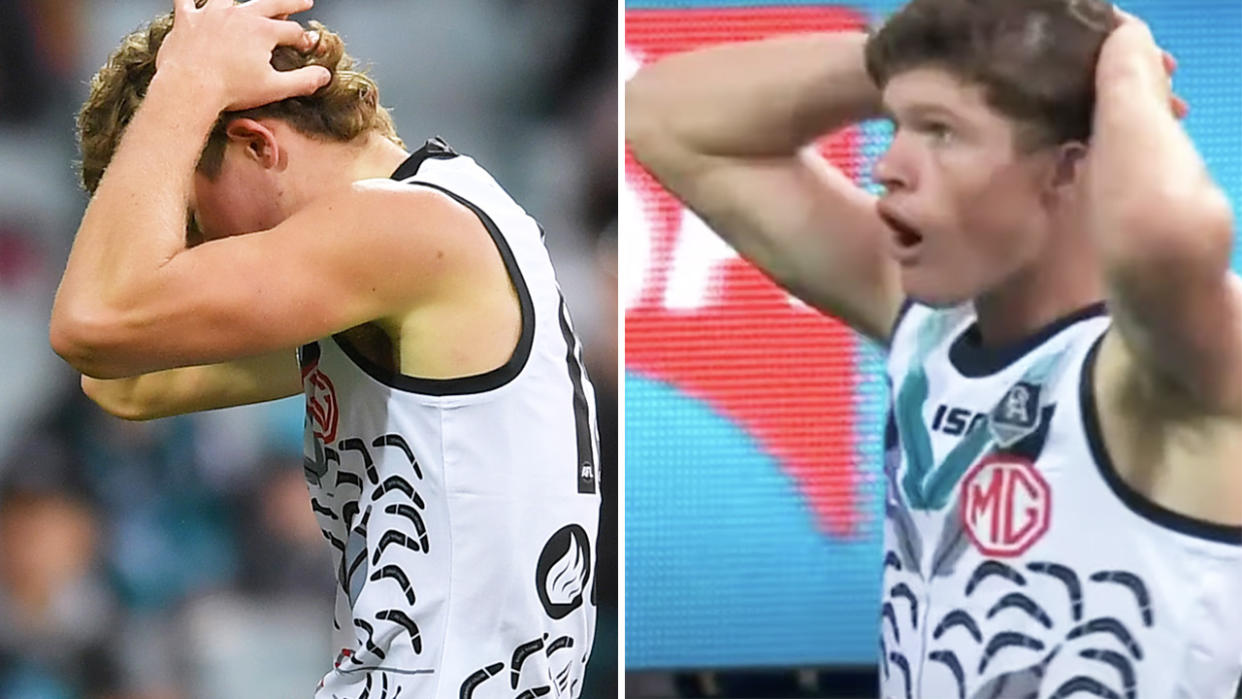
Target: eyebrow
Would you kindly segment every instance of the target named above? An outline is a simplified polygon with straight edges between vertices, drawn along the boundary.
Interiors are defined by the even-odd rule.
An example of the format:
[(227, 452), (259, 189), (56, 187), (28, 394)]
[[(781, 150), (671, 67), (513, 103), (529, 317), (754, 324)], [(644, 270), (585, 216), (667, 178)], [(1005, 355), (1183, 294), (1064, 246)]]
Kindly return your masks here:
[[(956, 115), (947, 109), (938, 105), (929, 103), (914, 103), (906, 108), (904, 111), (909, 118), (925, 118), (930, 117), (941, 118), (954, 121), (960, 120)], [(881, 107), (881, 114), (886, 118), (896, 121), (896, 112), (888, 105), (884, 103)]]

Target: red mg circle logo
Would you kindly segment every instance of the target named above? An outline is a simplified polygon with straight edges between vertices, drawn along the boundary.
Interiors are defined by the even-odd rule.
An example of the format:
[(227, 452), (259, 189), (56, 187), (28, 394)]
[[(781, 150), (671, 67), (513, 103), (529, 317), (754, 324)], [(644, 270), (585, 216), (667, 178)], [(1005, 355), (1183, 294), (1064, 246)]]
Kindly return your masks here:
[(307, 400), (307, 411), (311, 421), (313, 434), (327, 444), (335, 442), (339, 412), (337, 397), (332, 383), (326, 375), (315, 366), (305, 376)]
[(966, 530), (980, 552), (993, 557), (1014, 557), (1022, 554), (1044, 535), (1050, 525), (1051, 505), (1051, 489), (1032, 462), (1012, 455), (994, 454), (977, 463), (963, 478), (961, 496), (961, 515)]

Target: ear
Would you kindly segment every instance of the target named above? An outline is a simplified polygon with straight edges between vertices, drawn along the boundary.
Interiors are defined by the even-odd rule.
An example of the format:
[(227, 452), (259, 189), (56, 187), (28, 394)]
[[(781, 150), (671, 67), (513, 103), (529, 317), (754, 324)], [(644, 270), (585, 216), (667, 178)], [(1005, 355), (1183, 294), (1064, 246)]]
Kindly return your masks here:
[(1057, 146), (1047, 184), (1050, 190), (1054, 192), (1062, 191), (1067, 187), (1072, 187), (1078, 182), (1088, 150), (1088, 146), (1080, 141), (1070, 141)]
[(281, 157), (280, 147), (273, 131), (261, 122), (250, 118), (235, 118), (226, 126), (226, 135), (230, 142), (242, 146), (245, 156), (266, 169), (273, 169), (279, 164)]

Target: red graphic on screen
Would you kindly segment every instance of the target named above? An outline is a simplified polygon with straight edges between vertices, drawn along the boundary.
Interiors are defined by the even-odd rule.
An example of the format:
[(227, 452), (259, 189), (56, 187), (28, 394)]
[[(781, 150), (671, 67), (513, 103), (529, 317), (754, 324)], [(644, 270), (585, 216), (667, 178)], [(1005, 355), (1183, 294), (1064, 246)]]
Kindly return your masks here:
[[(820, 530), (839, 537), (855, 533), (864, 516), (859, 510), (855, 409), (857, 378), (856, 338), (843, 325), (806, 307), (790, 303), (789, 296), (741, 259), (728, 260), (716, 269), (710, 284), (710, 302), (692, 310), (668, 309), (664, 300), (683, 213), (681, 204), (657, 184), (626, 151), (626, 176), (629, 187), (639, 194), (650, 239), (649, 259), (640, 297), (626, 309), (626, 370), (677, 386), (682, 391), (712, 406), (747, 432), (790, 473), (811, 506)], [(628, 52), (643, 63), (694, 47), (800, 31), (838, 31), (863, 28), (866, 22), (860, 13), (846, 8), (766, 8), (627, 11), (626, 42)], [(836, 165), (854, 177), (861, 160), (859, 131), (851, 128), (825, 140), (822, 151)]]

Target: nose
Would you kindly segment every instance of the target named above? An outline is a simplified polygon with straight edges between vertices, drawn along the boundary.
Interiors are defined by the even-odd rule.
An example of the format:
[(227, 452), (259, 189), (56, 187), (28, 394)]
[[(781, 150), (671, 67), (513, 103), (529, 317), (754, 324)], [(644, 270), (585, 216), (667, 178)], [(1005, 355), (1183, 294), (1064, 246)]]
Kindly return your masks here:
[(903, 138), (898, 133), (893, 138), (888, 148), (884, 153), (875, 163), (873, 170), (873, 179), (890, 193), (913, 188), (914, 184), (914, 169), (911, 164), (911, 158)]

